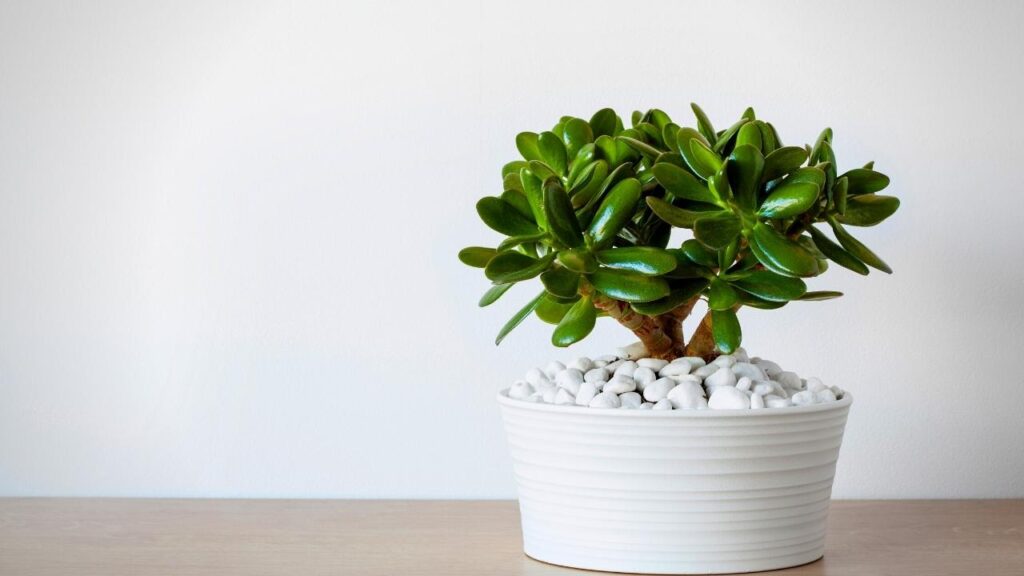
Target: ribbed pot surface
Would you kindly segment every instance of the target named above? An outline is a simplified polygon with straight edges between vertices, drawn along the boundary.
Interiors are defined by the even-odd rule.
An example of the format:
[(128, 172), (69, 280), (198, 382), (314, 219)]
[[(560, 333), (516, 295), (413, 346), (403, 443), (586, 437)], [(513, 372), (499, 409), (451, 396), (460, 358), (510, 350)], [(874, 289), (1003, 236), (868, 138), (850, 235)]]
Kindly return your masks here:
[(801, 407), (732, 411), (664, 411), (608, 410), (530, 403), (510, 399), (502, 392), (499, 399), (518, 486), (525, 554), (553, 564), (596, 570), (657, 574), (750, 572), (783, 568), (811, 562), (823, 556), (827, 514), (835, 467), (852, 398), (847, 394), (838, 402)]

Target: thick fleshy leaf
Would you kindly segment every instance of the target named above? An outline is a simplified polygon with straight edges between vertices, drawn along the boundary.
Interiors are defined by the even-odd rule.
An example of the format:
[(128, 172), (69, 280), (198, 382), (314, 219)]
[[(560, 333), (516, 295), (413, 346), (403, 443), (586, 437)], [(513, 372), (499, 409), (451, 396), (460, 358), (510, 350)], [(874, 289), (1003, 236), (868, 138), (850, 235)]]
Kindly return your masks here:
[(503, 284), (497, 284), (488, 289), (481, 298), (478, 303), (478, 307), (486, 307), (498, 300), (510, 288), (515, 284), (513, 283), (505, 283)]
[(763, 181), (767, 182), (781, 177), (798, 168), (807, 160), (808, 154), (806, 150), (801, 147), (790, 146), (777, 149), (766, 156), (764, 162)]
[(516, 251), (501, 252), (490, 260), (485, 269), (485, 276), (492, 281), (498, 283), (516, 282), (536, 277), (549, 268), (555, 257), (553, 253), (539, 259), (531, 257)]
[(765, 300), (783, 302), (800, 298), (806, 291), (806, 284), (800, 279), (780, 275), (767, 270), (757, 270), (742, 278), (732, 281), (733, 286)]
[(695, 128), (683, 127), (678, 130), (676, 138), (676, 142), (678, 151), (684, 160), (687, 166), (697, 174), (702, 175), (692, 167), (699, 162), (695, 157), (690, 144), (695, 141), (707, 144), (704, 138)]
[(689, 140), (689, 145), (691, 154), (688, 159), (684, 153), (684, 158), (697, 175), (707, 180), (722, 168), (723, 161), (719, 155), (699, 139), (694, 138)]
[[(533, 221), (534, 217), (528, 200), (523, 192), (516, 190), (506, 190), (501, 194), (500, 198), (509, 204), (524, 217), (528, 220)], [(520, 179), (516, 178), (517, 182)]]
[(508, 192), (509, 190), (522, 192), (523, 190), (522, 184), (517, 174), (510, 173), (503, 176), (503, 189)]
[(728, 310), (738, 303), (739, 296), (736, 290), (727, 282), (717, 277), (712, 279), (708, 292), (708, 307), (712, 310)]
[(502, 171), (502, 175), (503, 179), (510, 174), (514, 174), (518, 175), (520, 173), (521, 169), (527, 167), (527, 162), (522, 160), (516, 160), (507, 163), (503, 166)]
[(834, 219), (830, 218), (829, 222), (837, 239), (843, 248), (857, 259), (872, 267), (884, 272), (891, 274), (892, 270), (882, 259), (846, 231), (840, 223)]
[(815, 183), (820, 189), (824, 187), (826, 180), (825, 172), (819, 167), (815, 166), (811, 167), (802, 167), (794, 170), (774, 188), (785, 185), (804, 182)]
[(538, 144), (538, 134), (531, 132), (522, 132), (517, 135), (515, 140), (517, 149), (524, 158), (529, 161), (542, 160)]
[(758, 222), (754, 227), (748, 239), (750, 247), (757, 259), (767, 268), (779, 274), (796, 277), (808, 277), (817, 275), (820, 271), (817, 259), (814, 255), (796, 241), (791, 240), (770, 226), (762, 222)]
[(601, 268), (587, 277), (597, 290), (610, 297), (627, 302), (650, 302), (669, 295), (670, 291), (668, 282), (661, 277), (648, 276), (628, 271)]
[(775, 188), (762, 204), (758, 211), (758, 215), (769, 218), (782, 219), (790, 218), (803, 213), (816, 204), (820, 190), (816, 184), (808, 182), (794, 182), (792, 183), (785, 183)]
[(577, 247), (583, 244), (582, 232), (568, 196), (557, 181), (551, 180), (545, 185), (544, 194), (544, 210), (551, 234), (564, 245), (570, 247)]
[(591, 126), (583, 120), (576, 118), (572, 118), (565, 122), (562, 136), (566, 149), (568, 158), (575, 160), (579, 151), (587, 144), (591, 144), (594, 140), (594, 135)]
[(535, 311), (536, 316), (545, 323), (557, 325), (564, 317), (575, 302), (575, 301), (566, 302), (554, 297), (549, 292), (545, 297), (541, 299)]
[(580, 281), (580, 274), (563, 267), (556, 267), (543, 272), (540, 277), (543, 284), (548, 292), (556, 296), (563, 298), (571, 298), (577, 295)]
[(535, 310), (541, 300), (547, 293), (543, 291), (515, 314), (501, 329), (496, 337), (495, 344), (499, 345), (507, 335)]
[(571, 307), (553, 332), (552, 343), (559, 347), (565, 347), (584, 339), (593, 330), (596, 320), (596, 310), (589, 297), (582, 297)]
[(808, 230), (816, 247), (823, 254), (829, 259), (844, 267), (862, 275), (866, 275), (870, 272), (867, 266), (829, 238), (814, 226), (810, 226)]
[(810, 151), (809, 158), (811, 164), (816, 164), (820, 161), (821, 149), (822, 143), (831, 141), (833, 136), (832, 128), (825, 128), (819, 135), (814, 146)]
[(662, 153), (662, 151), (640, 140), (628, 137), (620, 136), (617, 139), (642, 155), (653, 161)]
[(875, 193), (887, 187), (890, 181), (889, 177), (877, 171), (862, 168), (851, 170), (840, 176), (845, 177), (849, 180), (848, 194), (852, 196), (862, 194)]
[(737, 134), (736, 147), (745, 146), (751, 146), (760, 151), (762, 148), (762, 143), (761, 132), (758, 126), (759, 121), (755, 121), (744, 125), (740, 129)]
[(463, 249), (457, 254), (460, 261), (469, 266), (479, 268), (485, 268), (488, 262), (498, 253), (496, 249), (484, 247), (468, 247)]
[(741, 128), (751, 120), (744, 118), (741, 119), (725, 130), (718, 138), (713, 146), (713, 150), (717, 152), (721, 152), (726, 148), (736, 135)]
[(548, 236), (547, 232), (537, 232), (539, 233), (527, 235), (511, 236), (506, 238), (497, 246), (497, 251), (501, 252), (515, 248), (521, 245), (537, 242), (542, 240)]
[(657, 163), (652, 167), (652, 172), (659, 184), (678, 198), (699, 202), (715, 204), (717, 200), (704, 183), (699, 180), (686, 170), (670, 163)]
[(568, 155), (565, 146), (559, 136), (552, 132), (544, 132), (539, 135), (538, 142), (538, 146), (542, 161), (559, 175), (566, 175), (568, 167)]
[(671, 311), (686, 302), (696, 297), (708, 287), (708, 280), (700, 278), (675, 281), (671, 282), (671, 291), (668, 296), (647, 303), (632, 303), (631, 307), (638, 313), (651, 316), (656, 316)]
[(735, 311), (730, 310), (714, 310), (711, 312), (712, 316), (712, 335), (716, 345), (719, 350), (724, 353), (732, 353), (739, 347), (742, 339), (742, 334), (739, 322)]
[(587, 233), (593, 247), (600, 248), (610, 243), (633, 215), (637, 204), (642, 194), (640, 182), (634, 178), (629, 178), (616, 184), (609, 192), (598, 208), (591, 222)]
[[(705, 278), (710, 276), (711, 272), (704, 266), (697, 264), (688, 257), (686, 255), (682, 249), (667, 249), (666, 251), (675, 257), (677, 262), (676, 267), (665, 275), (668, 279), (692, 279)], [(702, 250), (708, 250), (702, 246)]]
[(834, 299), (843, 296), (843, 293), (838, 291), (813, 291), (811, 292), (807, 292), (797, 299), (801, 301), (820, 301)]
[(717, 134), (711, 122), (701, 108), (695, 103), (691, 103), (691, 107), (697, 120), (697, 126), (699, 131), (709, 144), (714, 145), (717, 139)]
[(722, 211), (708, 216), (704, 216), (696, 220), (693, 226), (694, 236), (703, 244), (714, 249), (721, 249), (733, 241), (740, 232), (742, 226), (739, 217), (728, 211)]
[(536, 225), (523, 216), (517, 209), (507, 202), (499, 198), (493, 197), (485, 197), (478, 202), (476, 206), (478, 214), (486, 225), (496, 231), (509, 236), (536, 234), (539, 230)]
[(788, 302), (769, 301), (757, 297), (745, 291), (738, 291), (742, 305), (759, 309), (772, 310), (780, 308), (786, 305)]
[(660, 276), (672, 271), (677, 265), (677, 260), (675, 256), (664, 250), (647, 246), (639, 246), (635, 247), (622, 247), (603, 250), (596, 253), (597, 260), (606, 267), (623, 270), (629, 270), (647, 275)]
[(569, 269), (579, 273), (591, 273), (597, 270), (598, 266), (597, 260), (589, 251), (582, 249), (572, 249), (568, 250), (562, 250), (558, 252), (557, 257), (558, 261), (564, 266)]
[(542, 161), (529, 161), (528, 164), (529, 169), (543, 182), (549, 180), (547, 179), (560, 178), (559, 177), (552, 168)]
[(730, 155), (726, 165), (726, 171), (734, 194), (740, 206), (750, 210), (755, 208), (765, 162), (761, 152), (753, 146), (738, 144)]
[(547, 219), (543, 209), (543, 185), (541, 179), (536, 176), (529, 168), (523, 168), (520, 172), (520, 178), (523, 185), (524, 195), (528, 202), (535, 221), (541, 229), (547, 229)]
[(584, 206), (598, 195), (603, 189), (604, 182), (608, 175), (608, 163), (604, 160), (598, 160), (593, 163), (593, 170), (586, 178), (579, 181), (570, 192), (570, 199), (574, 209), (578, 209)]
[(616, 131), (617, 117), (616, 113), (611, 108), (604, 108), (595, 113), (591, 118), (589, 123), (592, 128), (594, 139), (603, 135), (610, 136), (614, 136)]
[(848, 193), (848, 179), (845, 177), (841, 177), (836, 182), (832, 188), (832, 199), (836, 212), (841, 215), (845, 213), (848, 203), (849, 196)]
[(687, 258), (696, 264), (709, 268), (715, 268), (718, 264), (715, 252), (709, 249), (696, 239), (687, 239), (681, 246), (681, 250)]
[(707, 215), (707, 212), (703, 212), (688, 210), (676, 207), (661, 199), (654, 196), (649, 196), (646, 200), (648, 205), (657, 217), (673, 226), (683, 228), (692, 228), (695, 221), (701, 217)]
[(758, 121), (757, 125), (760, 131), (762, 144), (761, 147), (761, 152), (766, 155), (777, 149), (779, 145), (774, 128), (768, 123)]
[(850, 197), (847, 202), (846, 209), (837, 219), (844, 224), (856, 226), (873, 226), (881, 222), (890, 216), (899, 208), (900, 201), (897, 197), (869, 194)]

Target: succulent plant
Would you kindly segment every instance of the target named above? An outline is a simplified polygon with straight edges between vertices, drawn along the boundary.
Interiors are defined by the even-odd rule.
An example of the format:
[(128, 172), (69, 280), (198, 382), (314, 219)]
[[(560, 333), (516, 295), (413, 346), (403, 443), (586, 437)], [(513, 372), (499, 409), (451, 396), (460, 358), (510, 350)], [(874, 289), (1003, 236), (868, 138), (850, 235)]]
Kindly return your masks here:
[[(518, 133), (515, 142), (522, 157), (503, 166), (503, 193), (481, 199), (476, 208), (484, 224), (507, 237), (495, 248), (469, 247), (458, 253), (462, 263), (482, 269), (492, 284), (480, 300), (480, 307), (492, 304), (515, 284), (539, 277), (543, 289), (499, 330), (497, 344), (531, 313), (555, 326), (551, 342), (563, 348), (589, 335), (598, 317), (611, 317), (636, 334), (653, 357), (669, 359), (689, 354), (708, 358), (737, 349), (742, 337), (736, 311), (743, 306), (773, 310), (793, 301), (824, 300), (842, 295), (833, 291), (809, 292), (802, 278), (822, 275), (830, 261), (865, 276), (871, 267), (890, 274), (889, 265), (847, 231), (848, 226), (876, 226), (899, 208), (898, 198), (876, 194), (889, 184), (889, 178), (873, 169), (873, 163), (839, 173), (832, 145), (832, 130), (825, 128), (813, 146), (784, 146), (775, 128), (748, 108), (739, 120), (724, 130), (716, 131), (703, 111), (695, 103), (696, 128), (678, 126), (662, 111), (634, 112), (630, 129), (612, 109), (601, 109), (588, 120), (564, 116), (550, 131)], [(684, 338), (682, 323), (702, 298), (709, 308), (690, 339)], [(690, 229), (693, 237), (670, 249), (672, 228)]]

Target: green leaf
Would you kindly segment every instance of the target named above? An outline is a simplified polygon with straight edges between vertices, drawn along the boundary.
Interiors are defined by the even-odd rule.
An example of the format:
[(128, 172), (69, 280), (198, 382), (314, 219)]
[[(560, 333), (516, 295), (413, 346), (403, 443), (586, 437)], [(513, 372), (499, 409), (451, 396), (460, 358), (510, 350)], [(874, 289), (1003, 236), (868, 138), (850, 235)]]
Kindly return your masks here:
[(684, 153), (684, 158), (697, 175), (707, 180), (722, 168), (723, 161), (720, 156), (699, 139), (693, 138), (689, 140), (690, 155), (689, 159)]
[(802, 279), (783, 276), (767, 270), (758, 270), (732, 282), (733, 286), (767, 301), (783, 302), (800, 298), (806, 291), (806, 285)]
[(790, 218), (803, 213), (816, 204), (820, 189), (816, 184), (807, 182), (794, 182), (777, 186), (763, 203), (758, 211), (758, 215), (769, 218), (782, 219)]
[(786, 305), (789, 302), (781, 302), (764, 300), (744, 291), (739, 291), (740, 298), (740, 302), (745, 306), (751, 307), (759, 309), (772, 310), (780, 308)]
[(688, 210), (676, 207), (660, 198), (653, 196), (646, 197), (647, 204), (658, 218), (671, 225), (682, 228), (692, 228), (696, 219), (707, 214), (706, 212)]
[(485, 269), (485, 276), (492, 281), (498, 283), (516, 282), (536, 277), (549, 267), (555, 257), (553, 253), (539, 259), (531, 257), (516, 251), (501, 252), (489, 261)]
[(632, 217), (642, 193), (639, 180), (632, 178), (628, 178), (617, 183), (606, 196), (597, 210), (587, 232), (593, 247), (600, 248), (610, 243), (626, 223)]
[(534, 161), (542, 159), (539, 149), (538, 142), (538, 134), (530, 132), (522, 132), (517, 135), (515, 140), (517, 149), (524, 158), (529, 161)]
[(604, 108), (595, 113), (592, 117), (589, 123), (592, 128), (594, 139), (603, 135), (610, 136), (614, 136), (616, 132), (616, 127), (618, 120), (616, 113), (611, 108)]
[(463, 249), (457, 254), (460, 261), (469, 266), (479, 268), (485, 268), (487, 264), (497, 253), (496, 249), (483, 247), (468, 247)]
[(593, 330), (596, 320), (596, 310), (589, 297), (583, 297), (573, 305), (559, 323), (553, 333), (552, 342), (555, 346), (565, 347), (584, 339)]
[(750, 145), (737, 145), (734, 149), (726, 163), (726, 171), (733, 191), (740, 206), (752, 211), (756, 205), (757, 197), (762, 175), (765, 165), (765, 161), (760, 151)]
[(563, 139), (567, 152), (568, 158), (575, 159), (579, 151), (586, 145), (594, 142), (594, 135), (591, 126), (583, 120), (576, 118), (571, 118), (564, 124)]
[(798, 168), (790, 172), (786, 178), (782, 180), (776, 188), (783, 185), (806, 182), (816, 184), (820, 190), (825, 185), (826, 179), (825, 173), (820, 167), (804, 167)]
[(568, 250), (562, 250), (558, 252), (557, 257), (558, 261), (564, 266), (569, 269), (579, 273), (591, 273), (597, 270), (598, 264), (595, 258), (589, 251), (582, 249), (572, 249)]
[(856, 258), (866, 264), (883, 272), (891, 274), (892, 270), (886, 263), (863, 244), (847, 232), (838, 221), (830, 217), (829, 222), (837, 239), (844, 249)]
[(522, 182), (525, 196), (528, 202), (535, 221), (542, 229), (547, 229), (548, 225), (546, 216), (543, 209), (543, 192), (542, 181), (528, 168), (523, 168), (520, 172), (520, 178)]
[(501, 329), (496, 337), (495, 344), (499, 345), (506, 336), (516, 327), (530, 314), (535, 310), (543, 297), (547, 293), (543, 291), (514, 315)]
[(617, 138), (617, 140), (624, 143), (634, 150), (653, 161), (662, 153), (662, 151), (646, 143), (634, 138), (621, 136)]
[(739, 302), (739, 296), (734, 288), (727, 282), (715, 276), (710, 283), (710, 288), (708, 292), (708, 307), (712, 310), (729, 310)]
[(837, 298), (843, 296), (843, 293), (838, 291), (814, 291), (812, 292), (807, 292), (797, 299), (801, 301), (819, 301)]
[(814, 226), (810, 226), (808, 230), (816, 247), (823, 254), (829, 259), (844, 267), (862, 275), (866, 275), (870, 272), (867, 266), (829, 238)]
[(874, 193), (879, 191), (887, 187), (890, 180), (885, 174), (868, 169), (860, 168), (848, 171), (841, 176), (847, 178), (849, 182), (848, 194), (852, 196), (856, 195)]
[(820, 156), (822, 143), (831, 141), (833, 134), (831, 128), (825, 128), (820, 134), (814, 146), (811, 150), (809, 155), (810, 163), (813, 164), (817, 164), (820, 160)]
[(814, 255), (798, 243), (788, 238), (770, 226), (762, 222), (758, 222), (754, 226), (749, 237), (751, 249), (757, 259), (768, 269), (785, 276), (804, 277), (815, 276), (820, 272), (817, 259)]
[(714, 310), (711, 312), (712, 316), (712, 335), (718, 349), (722, 352), (727, 354), (735, 351), (740, 345), (742, 337), (740, 325), (735, 311), (730, 310)]
[(844, 224), (856, 226), (875, 226), (890, 216), (899, 208), (900, 200), (895, 197), (871, 194), (850, 197), (847, 202), (846, 209), (837, 219)]
[(639, 246), (635, 247), (622, 247), (603, 250), (596, 253), (597, 260), (602, 264), (610, 268), (632, 271), (647, 275), (660, 276), (672, 271), (677, 265), (677, 260), (675, 256), (664, 250), (647, 246)]
[(708, 287), (708, 280), (700, 278), (675, 281), (671, 282), (671, 291), (668, 296), (647, 303), (632, 303), (631, 307), (638, 313), (650, 316), (657, 316), (668, 312), (697, 296)]
[(543, 272), (540, 277), (541, 281), (549, 293), (562, 298), (571, 298), (577, 295), (580, 281), (580, 274), (563, 267), (556, 267)]
[(681, 250), (687, 258), (696, 264), (709, 268), (715, 268), (718, 264), (715, 252), (709, 249), (696, 239), (687, 239), (681, 246)]
[(520, 160), (516, 160), (507, 163), (503, 166), (502, 171), (502, 176), (503, 180), (510, 174), (514, 174), (518, 175), (520, 173), (521, 169), (527, 167), (527, 162)]
[(583, 244), (582, 232), (568, 196), (557, 181), (551, 180), (545, 185), (544, 194), (544, 209), (551, 234), (561, 243), (569, 247), (577, 247)]
[(656, 163), (651, 170), (656, 180), (668, 191), (678, 198), (699, 202), (714, 204), (718, 201), (705, 184), (700, 181), (686, 170), (670, 163)]
[(691, 107), (697, 120), (698, 129), (701, 135), (712, 145), (716, 142), (717, 136), (713, 126), (704, 111), (695, 103), (691, 103)]
[(559, 136), (552, 132), (544, 132), (539, 135), (538, 146), (542, 161), (554, 171), (558, 175), (566, 175), (568, 166), (568, 157), (566, 149)]
[(778, 142), (774, 128), (769, 123), (757, 121), (757, 125), (760, 131), (762, 145), (760, 149), (763, 154), (768, 154), (770, 153), (778, 148)]
[(528, 200), (523, 192), (516, 190), (506, 190), (501, 194), (500, 198), (509, 204), (526, 219), (531, 221), (534, 219)]
[(848, 203), (848, 179), (845, 177), (841, 177), (836, 182), (832, 189), (832, 198), (836, 212), (841, 215), (845, 213)]
[(742, 126), (738, 132), (735, 146), (738, 147), (747, 145), (753, 147), (759, 151), (762, 149), (762, 143), (761, 132), (758, 126), (759, 122), (750, 122)]
[(727, 146), (741, 128), (751, 120), (744, 118), (741, 119), (724, 131), (718, 138), (713, 148), (717, 152), (722, 152)]
[(762, 179), (766, 182), (779, 178), (787, 174), (800, 167), (806, 160), (808, 156), (807, 151), (800, 147), (790, 146), (777, 149), (766, 156), (764, 160), (764, 169)]
[(740, 232), (742, 227), (740, 219), (730, 211), (723, 211), (707, 216), (703, 216), (695, 221), (693, 228), (695, 238), (708, 247), (715, 249), (723, 248), (733, 241)]
[(509, 236), (536, 234), (539, 230), (536, 225), (523, 216), (517, 209), (507, 202), (499, 198), (493, 197), (485, 197), (477, 203), (476, 208), (480, 217), (486, 225), (496, 231)]
[(515, 284), (513, 283), (505, 283), (503, 284), (497, 284), (490, 287), (481, 298), (478, 303), (478, 307), (486, 307), (498, 300), (510, 288)]
[(499, 244), (497, 248), (498, 253), (509, 250), (521, 245), (541, 241), (549, 235), (545, 232), (537, 232), (539, 233), (529, 235), (513, 236), (508, 237)]
[(676, 142), (679, 152), (686, 164), (698, 175), (706, 178), (698, 171), (694, 167), (699, 161), (695, 156), (690, 142), (698, 142), (705, 143), (704, 137), (697, 131), (692, 128), (684, 127), (678, 130), (676, 138)]
[(670, 292), (669, 283), (661, 277), (648, 276), (628, 271), (600, 268), (589, 276), (589, 280), (597, 290), (610, 297), (627, 302), (650, 302), (668, 296)]

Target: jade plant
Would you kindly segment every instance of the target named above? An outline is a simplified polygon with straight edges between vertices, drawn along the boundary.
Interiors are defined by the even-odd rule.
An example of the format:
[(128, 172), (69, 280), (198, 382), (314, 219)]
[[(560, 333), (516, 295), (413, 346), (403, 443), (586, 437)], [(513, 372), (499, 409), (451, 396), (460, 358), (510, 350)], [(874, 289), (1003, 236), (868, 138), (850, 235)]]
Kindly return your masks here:
[[(890, 274), (889, 265), (847, 231), (850, 226), (874, 226), (892, 215), (899, 206), (898, 198), (876, 194), (889, 184), (889, 178), (868, 165), (840, 172), (833, 149), (831, 129), (824, 129), (813, 146), (785, 146), (772, 124), (756, 118), (752, 108), (726, 130), (717, 130), (695, 103), (696, 128), (678, 126), (661, 109), (633, 113), (629, 129), (612, 109), (601, 109), (588, 120), (564, 116), (550, 131), (518, 133), (515, 142), (522, 159), (511, 161), (502, 168), (503, 193), (481, 199), (475, 207), (485, 225), (506, 237), (495, 248), (469, 247), (458, 253), (462, 263), (482, 269), (492, 284), (478, 304), (490, 306), (515, 284), (538, 278), (543, 287), (498, 333), (497, 343), (531, 314), (555, 326), (551, 342), (566, 347), (588, 336), (599, 317), (611, 317), (636, 334), (652, 357), (670, 359), (685, 355), (709, 358), (735, 350), (742, 340), (737, 312), (742, 306), (773, 310), (793, 301), (823, 300), (842, 296), (836, 291), (808, 291), (804, 279), (825, 273), (829, 261), (865, 276), (871, 267)], [(685, 338), (682, 324), (702, 298), (708, 309), (690, 338)], [(693, 236), (670, 248), (674, 228), (687, 229)]]

